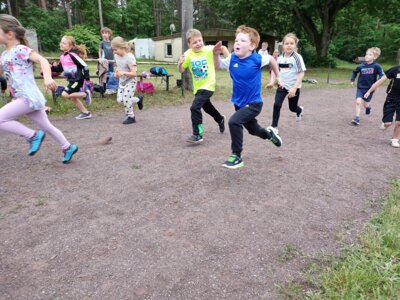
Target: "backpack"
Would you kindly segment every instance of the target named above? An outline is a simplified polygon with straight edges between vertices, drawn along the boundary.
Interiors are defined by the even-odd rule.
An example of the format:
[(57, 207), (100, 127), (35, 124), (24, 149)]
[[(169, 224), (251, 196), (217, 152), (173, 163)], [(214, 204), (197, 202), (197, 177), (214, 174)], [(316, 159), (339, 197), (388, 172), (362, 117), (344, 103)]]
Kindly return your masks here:
[(164, 76), (168, 75), (168, 73), (166, 69), (164, 67), (160, 67), (156, 66), (157, 67), (151, 67), (150, 69), (150, 73), (155, 75)]

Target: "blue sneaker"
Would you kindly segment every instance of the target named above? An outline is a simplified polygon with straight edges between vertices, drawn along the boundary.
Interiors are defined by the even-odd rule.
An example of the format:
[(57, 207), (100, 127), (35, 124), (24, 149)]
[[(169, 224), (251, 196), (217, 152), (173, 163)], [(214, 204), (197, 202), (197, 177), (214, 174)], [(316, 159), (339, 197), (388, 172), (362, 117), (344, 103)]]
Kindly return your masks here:
[(57, 87), (54, 93), (56, 97), (57, 97), (61, 96), (62, 92), (66, 89), (65, 88), (64, 86), (57, 86)]
[(78, 147), (75, 145), (73, 144), (72, 143), (68, 149), (63, 151), (64, 154), (63, 161), (62, 161), (64, 164), (69, 163), (72, 158), (73, 155), (78, 151)]
[(38, 131), (37, 131), (34, 137), (27, 141), (30, 143), (30, 148), (28, 154), (29, 156), (33, 156), (36, 152), (38, 152), (44, 139), (46, 135), (46, 134), (44, 131), (40, 130)]

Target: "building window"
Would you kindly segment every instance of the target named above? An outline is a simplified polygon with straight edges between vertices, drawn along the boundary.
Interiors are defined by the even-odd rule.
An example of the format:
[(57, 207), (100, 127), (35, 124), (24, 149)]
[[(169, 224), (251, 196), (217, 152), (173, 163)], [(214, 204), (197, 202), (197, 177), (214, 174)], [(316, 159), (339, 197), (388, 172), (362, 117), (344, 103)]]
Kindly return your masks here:
[(166, 45), (165, 43), (165, 57), (172, 57), (172, 45), (171, 43), (167, 43)]

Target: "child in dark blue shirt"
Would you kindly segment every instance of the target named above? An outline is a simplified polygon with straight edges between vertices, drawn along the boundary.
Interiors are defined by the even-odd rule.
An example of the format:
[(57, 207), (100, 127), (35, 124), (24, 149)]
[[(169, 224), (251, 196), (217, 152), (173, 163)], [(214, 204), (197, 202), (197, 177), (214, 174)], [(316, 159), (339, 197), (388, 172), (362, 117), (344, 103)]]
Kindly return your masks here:
[[(384, 103), (381, 129), (383, 130), (387, 128), (392, 125), (393, 121), (394, 114), (396, 114), (395, 125), (391, 141), (391, 146), (396, 148), (400, 147), (399, 141), (400, 137), (400, 65), (393, 67), (386, 71), (384, 76), (372, 85), (370, 89), (366, 92), (364, 97), (369, 97), (386, 79), (390, 79), (390, 82), (387, 88), (387, 95), (385, 103)], [(400, 48), (398, 54), (399, 64), (400, 62)]]
[(372, 98), (372, 92), (366, 99), (364, 96), (370, 87), (377, 81), (379, 75), (380, 79), (384, 74), (381, 66), (374, 61), (379, 57), (381, 53), (380, 49), (376, 47), (372, 47), (367, 50), (365, 57), (365, 63), (358, 65), (356, 69), (352, 72), (351, 81), (351, 85), (353, 86), (355, 78), (356, 78), (358, 73), (360, 74), (358, 78), (357, 86), (356, 101), (356, 111), (354, 119), (351, 122), (351, 124), (356, 126), (360, 125), (360, 119), (361, 103), (364, 102), (365, 112), (368, 116), (371, 111), (371, 107), (370, 102)]

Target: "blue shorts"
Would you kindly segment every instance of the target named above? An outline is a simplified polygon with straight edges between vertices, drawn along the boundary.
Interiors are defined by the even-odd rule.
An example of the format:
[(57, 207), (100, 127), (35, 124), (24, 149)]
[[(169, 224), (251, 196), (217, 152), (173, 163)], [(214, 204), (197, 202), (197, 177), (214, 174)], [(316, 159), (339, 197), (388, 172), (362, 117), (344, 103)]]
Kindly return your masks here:
[(359, 98), (363, 99), (366, 102), (370, 102), (372, 98), (372, 96), (374, 92), (371, 92), (368, 98), (364, 98), (365, 93), (369, 90), (367, 89), (361, 89), (357, 88), (356, 99)]

